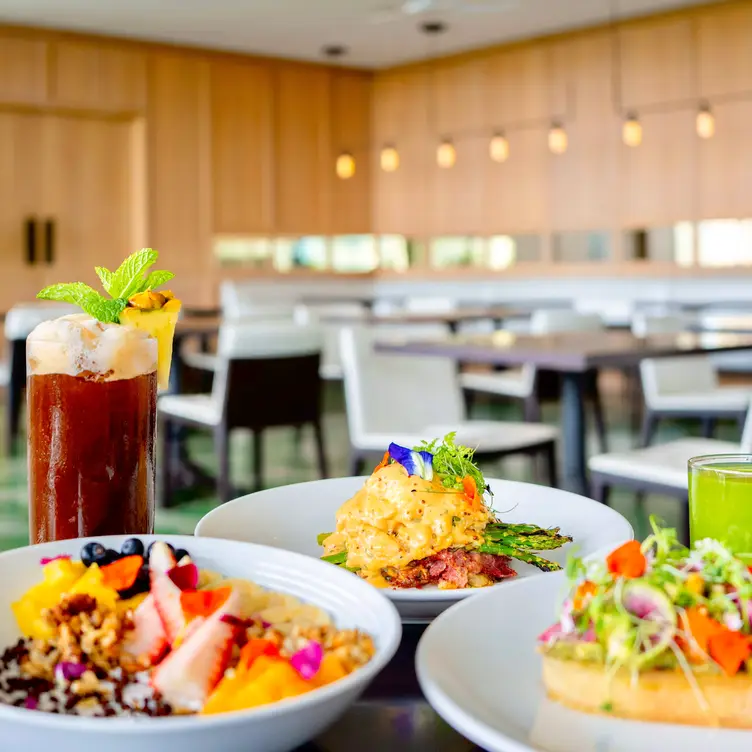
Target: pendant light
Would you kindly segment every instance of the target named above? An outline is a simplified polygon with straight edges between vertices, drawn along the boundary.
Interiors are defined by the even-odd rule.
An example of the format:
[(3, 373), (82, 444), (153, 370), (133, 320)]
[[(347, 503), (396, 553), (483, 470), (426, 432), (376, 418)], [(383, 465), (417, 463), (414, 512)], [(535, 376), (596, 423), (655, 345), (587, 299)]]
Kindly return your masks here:
[(635, 113), (629, 113), (622, 127), (622, 139), (625, 145), (632, 147), (636, 147), (641, 144), (643, 135), (642, 126)]
[(566, 152), (568, 145), (568, 138), (565, 130), (560, 122), (554, 121), (548, 135), (548, 145), (550, 150), (553, 154), (560, 155)]
[(399, 154), (395, 146), (391, 144), (387, 144), (382, 149), (380, 153), (380, 165), (382, 170), (386, 172), (395, 172), (399, 167), (400, 161)]
[[(428, 76), (427, 121), (430, 129), (434, 131), (436, 122), (435, 101), (434, 65), (430, 62), (434, 51), (430, 43), (427, 56)], [(440, 140), (436, 150), (436, 164), (443, 169), (449, 169), (456, 164), (456, 150), (451, 138), (445, 137)], [(445, 23), (438, 21), (428, 21), (420, 24), (418, 28), (425, 35), (430, 38), (437, 37), (448, 29)]]
[(702, 103), (696, 117), (696, 130), (697, 134), (700, 138), (707, 139), (712, 138), (715, 133), (715, 119), (707, 103)]
[(355, 174), (356, 168), (354, 157), (348, 152), (342, 152), (337, 158), (335, 168), (336, 173), (339, 178), (344, 180), (352, 178)]
[(444, 139), (437, 148), (436, 157), (438, 166), (444, 169), (448, 169), (454, 166), (456, 159), (456, 150), (454, 145), (450, 139)]
[[(350, 151), (344, 150), (338, 154), (335, 163), (335, 173), (340, 179), (345, 180), (352, 178), (355, 174), (356, 170), (355, 158)], [(343, 45), (330, 45), (323, 48), (323, 54), (334, 63), (346, 54), (347, 50)], [(335, 104), (335, 88), (337, 81), (337, 76), (335, 75), (332, 80), (332, 89), (330, 93), (330, 128), (333, 128), (337, 120), (337, 114)]]
[(509, 158), (509, 142), (503, 132), (499, 131), (494, 134), (489, 143), (489, 155), (491, 160), (498, 163), (503, 163)]

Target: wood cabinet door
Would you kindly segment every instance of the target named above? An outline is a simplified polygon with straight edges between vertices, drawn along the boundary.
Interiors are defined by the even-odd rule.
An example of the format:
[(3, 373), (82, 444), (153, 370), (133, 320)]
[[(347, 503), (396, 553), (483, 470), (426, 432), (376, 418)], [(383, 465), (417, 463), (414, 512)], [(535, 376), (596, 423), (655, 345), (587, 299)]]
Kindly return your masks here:
[(219, 234), (245, 234), (268, 233), (274, 228), (274, 116), (272, 70), (268, 64), (238, 62), (218, 58), (211, 63), (211, 104), (213, 215), (213, 232)]
[[(43, 116), (37, 115), (0, 112), (0, 265), (2, 269), (0, 276), (0, 310), (6, 311), (16, 303), (32, 301), (36, 294), (45, 285), (45, 269), (42, 264), (40, 227), (43, 175), (41, 145), (44, 122)], [(27, 224), (31, 220), (36, 233), (33, 263), (30, 254)]]
[(43, 243), (44, 255), (49, 257), (46, 265), (48, 282), (81, 281), (101, 289), (93, 267), (100, 265), (113, 269), (130, 253), (136, 249), (134, 233), (136, 214), (132, 181), (134, 157), (130, 123), (89, 118), (46, 116), (44, 132), (44, 212)]
[(48, 43), (42, 40), (0, 33), (0, 104), (42, 105), (46, 102), (48, 85), (47, 77), (48, 57)]
[(212, 269), (211, 240), (211, 158), (209, 62), (200, 56), (175, 53), (157, 52), (149, 58), (148, 145), (149, 245), (160, 252), (160, 266), (176, 273), (175, 292), (196, 306), (212, 300), (214, 290), (209, 275)]
[(51, 99), (53, 104), (61, 107), (106, 112), (121, 112), (126, 113), (141, 112), (146, 106), (146, 54), (138, 49), (113, 45), (98, 41), (60, 40), (52, 45), (52, 59)]

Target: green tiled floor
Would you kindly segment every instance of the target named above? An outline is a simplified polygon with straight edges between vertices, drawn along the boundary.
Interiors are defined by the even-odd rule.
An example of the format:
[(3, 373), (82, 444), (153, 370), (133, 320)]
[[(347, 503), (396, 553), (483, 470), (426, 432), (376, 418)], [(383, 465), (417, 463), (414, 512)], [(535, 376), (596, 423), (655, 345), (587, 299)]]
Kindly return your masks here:
[[(25, 545), (27, 541), (27, 484), (26, 457), (21, 453), (0, 459), (0, 550)], [(317, 477), (312, 437), (306, 433), (300, 445), (296, 447), (291, 429), (277, 429), (268, 432), (265, 450), (265, 479), (269, 487), (310, 480)], [(347, 430), (341, 389), (335, 384), (329, 384), (326, 395), (325, 433), (331, 474), (342, 475), (347, 473)], [(192, 533), (198, 520), (218, 503), (212, 492), (183, 492), (184, 501), (179, 507), (157, 511), (157, 532)], [(631, 520), (638, 536), (646, 534), (648, 516), (654, 512), (668, 524), (675, 525), (678, 520), (678, 502), (664, 497), (650, 496), (639, 506), (631, 493), (618, 492), (613, 495), (613, 506)], [(250, 437), (239, 432), (233, 437), (231, 465), (234, 485), (239, 488), (249, 488), (251, 482)], [(626, 418), (620, 394), (615, 394), (606, 401), (612, 451), (627, 448), (634, 442), (626, 427)], [(524, 458), (509, 458), (495, 466), (483, 468), (487, 476), (530, 481), (532, 477), (528, 459)], [(211, 437), (197, 434), (189, 438), (190, 455), (199, 464), (211, 472), (215, 464)], [(478, 404), (473, 417), (519, 419), (519, 412), (514, 406), (502, 407)], [(657, 440), (662, 441), (697, 431), (697, 425), (673, 423), (663, 426)], [(718, 437), (738, 441), (737, 429), (732, 425), (721, 425)], [(544, 411), (545, 421), (558, 423), (558, 407), (550, 404)]]

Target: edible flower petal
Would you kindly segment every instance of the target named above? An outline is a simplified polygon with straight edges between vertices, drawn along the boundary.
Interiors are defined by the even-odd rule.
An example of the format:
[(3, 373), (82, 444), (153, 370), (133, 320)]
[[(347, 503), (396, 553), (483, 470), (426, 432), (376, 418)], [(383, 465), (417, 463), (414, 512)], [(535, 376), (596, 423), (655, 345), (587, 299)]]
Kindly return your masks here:
[(433, 476), (433, 470), (432, 466), (433, 456), (430, 452), (424, 451), (417, 451), (391, 443), (388, 450), (389, 456), (406, 469), (409, 475), (416, 475), (425, 480), (432, 480)]
[(31, 710), (36, 710), (38, 706), (38, 703), (37, 699), (29, 695), (24, 702), (24, 707)]
[(290, 663), (302, 679), (310, 680), (316, 675), (320, 668), (323, 657), (323, 649), (321, 644), (315, 641), (309, 641), (307, 645), (291, 656)]
[(263, 655), (275, 657), (279, 655), (279, 649), (271, 640), (256, 638), (249, 640), (241, 650), (240, 654), (239, 665), (243, 666), (245, 669), (249, 669), (258, 658)]
[(384, 454), (379, 464), (375, 467), (374, 472), (376, 472), (386, 466), (390, 463), (390, 454), (388, 449)]
[(646, 572), (647, 561), (641, 549), (641, 544), (637, 540), (632, 540), (615, 549), (607, 558), (607, 563), (608, 571), (616, 577), (622, 577), (626, 579), (632, 579), (641, 577)]
[(61, 554), (56, 556), (50, 557), (43, 557), (40, 561), (40, 566), (45, 566), (55, 561), (60, 560), (71, 560), (71, 554)]
[[(181, 608), (187, 618), (206, 617), (212, 614), (225, 603), (232, 591), (232, 587), (225, 587), (212, 590), (184, 590), (180, 595)], [(230, 622), (223, 618), (232, 614), (223, 614), (221, 618), (223, 621)]]
[(63, 661), (57, 664), (54, 671), (56, 679), (60, 681), (70, 682), (79, 679), (86, 672), (86, 666), (80, 663)]

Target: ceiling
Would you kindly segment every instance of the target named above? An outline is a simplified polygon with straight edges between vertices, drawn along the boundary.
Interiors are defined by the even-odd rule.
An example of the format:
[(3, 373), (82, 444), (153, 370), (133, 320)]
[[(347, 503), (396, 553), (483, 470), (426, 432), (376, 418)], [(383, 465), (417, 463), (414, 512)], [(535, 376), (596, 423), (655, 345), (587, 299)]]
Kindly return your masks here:
[[(382, 68), (432, 55), (446, 54), (610, 21), (613, 5), (622, 19), (693, 5), (708, 4), (706, 0), (0, 0), (0, 21), (13, 24), (42, 26), (308, 60), (321, 60), (323, 45), (342, 44), (349, 50), (342, 62), (354, 66)], [(444, 20), (450, 28), (441, 36), (430, 41), (416, 31), (419, 23), (431, 20)]]

